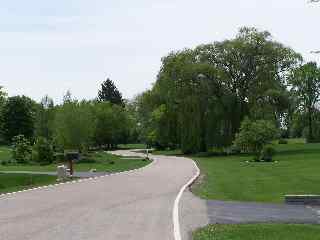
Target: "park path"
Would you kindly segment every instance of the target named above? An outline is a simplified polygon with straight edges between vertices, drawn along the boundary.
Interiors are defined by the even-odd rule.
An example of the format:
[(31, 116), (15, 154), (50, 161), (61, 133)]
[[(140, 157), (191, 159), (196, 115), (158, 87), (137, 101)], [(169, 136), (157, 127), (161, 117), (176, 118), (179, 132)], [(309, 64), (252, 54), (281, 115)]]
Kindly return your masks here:
[[(155, 161), (150, 165), (142, 169), (132, 172), (117, 174), (79, 182), (14, 194), (0, 196), (0, 239), (11, 240), (44, 240), (80, 240), (84, 239), (107, 240), (174, 240), (173, 213), (173, 208), (176, 197), (181, 188), (197, 173), (197, 169), (190, 159), (174, 157), (152, 156)], [(117, 151), (117, 154), (126, 155), (141, 155), (127, 151)], [(188, 231), (183, 227), (181, 231)]]

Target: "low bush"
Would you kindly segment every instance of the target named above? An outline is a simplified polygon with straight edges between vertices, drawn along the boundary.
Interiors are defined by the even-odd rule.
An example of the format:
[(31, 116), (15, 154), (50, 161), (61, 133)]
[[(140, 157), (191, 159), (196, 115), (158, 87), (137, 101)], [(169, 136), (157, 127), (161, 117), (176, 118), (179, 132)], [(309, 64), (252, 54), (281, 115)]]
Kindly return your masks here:
[(241, 148), (235, 145), (232, 145), (232, 146), (226, 149), (225, 151), (227, 154), (228, 155), (236, 155), (241, 153)]
[(12, 152), (13, 158), (17, 163), (26, 163), (30, 161), (31, 159), (32, 150), (30, 142), (23, 136), (25, 135), (18, 135), (13, 138), (13, 148)]
[(281, 144), (288, 144), (288, 141), (285, 139), (280, 139), (278, 143)]
[(265, 146), (262, 151), (261, 154), (261, 158), (259, 159), (267, 162), (271, 162), (273, 159), (274, 154), (276, 153), (275, 149), (271, 146)]
[(65, 161), (65, 157), (64, 153), (55, 153), (54, 156), (54, 161), (58, 163), (64, 162)]
[(88, 156), (86, 156), (82, 158), (77, 162), (80, 163), (96, 163), (96, 160)]
[(54, 153), (52, 145), (46, 138), (40, 137), (39, 137), (36, 142), (36, 143), (33, 148), (33, 156), (32, 154), (33, 159), (31, 159), (35, 162), (42, 164), (51, 164), (54, 160)]

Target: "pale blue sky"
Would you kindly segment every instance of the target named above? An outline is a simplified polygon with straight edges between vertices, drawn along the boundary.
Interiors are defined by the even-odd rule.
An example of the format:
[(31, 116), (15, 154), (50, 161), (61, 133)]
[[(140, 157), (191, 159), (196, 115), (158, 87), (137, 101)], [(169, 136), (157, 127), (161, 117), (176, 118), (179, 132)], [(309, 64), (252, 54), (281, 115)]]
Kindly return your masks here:
[(171, 51), (233, 37), (241, 26), (251, 26), (270, 31), (276, 40), (283, 42), (303, 54), (306, 60), (320, 60), (320, 56), (309, 54), (313, 50), (320, 50), (320, 4), (308, 4), (306, 0), (169, 0), (57, 0), (53, 1), (33, 0), (24, 1), (12, 0), (8, 1), (0, 0), (1, 7), (0, 38), (0, 85), (4, 85), (9, 95), (24, 94), (38, 100), (47, 93), (57, 101), (61, 100), (64, 93), (69, 89), (76, 98), (92, 98), (96, 96), (99, 85), (107, 76), (114, 80), (125, 97), (130, 98), (151, 86), (159, 69), (161, 58)]

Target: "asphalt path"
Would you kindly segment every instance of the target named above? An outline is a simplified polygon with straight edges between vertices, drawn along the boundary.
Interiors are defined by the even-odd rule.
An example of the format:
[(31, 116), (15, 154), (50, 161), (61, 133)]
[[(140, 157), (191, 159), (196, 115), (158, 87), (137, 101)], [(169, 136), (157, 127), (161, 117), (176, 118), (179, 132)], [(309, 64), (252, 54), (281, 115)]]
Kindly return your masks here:
[[(106, 176), (74, 183), (68, 183), (63, 185), (13, 194), (0, 196), (0, 239), (11, 240), (80, 240), (85, 239), (102, 240), (168, 240), (174, 239), (174, 231), (181, 230), (174, 225), (174, 206), (177, 200), (177, 196), (183, 186), (198, 173), (192, 160), (185, 158), (158, 156), (153, 156), (155, 162), (140, 170)], [(128, 151), (116, 151), (119, 155), (134, 155)]]
[(292, 205), (280, 204), (258, 203), (253, 202), (219, 201), (210, 200), (206, 202), (207, 204), (207, 208), (209, 223), (214, 224), (239, 224), (262, 223), (279, 223), (302, 224), (320, 224), (319, 208), (314, 206)]

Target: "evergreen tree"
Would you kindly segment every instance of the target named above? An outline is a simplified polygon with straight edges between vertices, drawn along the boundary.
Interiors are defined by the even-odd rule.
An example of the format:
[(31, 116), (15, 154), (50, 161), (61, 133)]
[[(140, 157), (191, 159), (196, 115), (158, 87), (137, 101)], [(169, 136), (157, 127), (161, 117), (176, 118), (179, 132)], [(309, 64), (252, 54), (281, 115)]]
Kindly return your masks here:
[(121, 94), (115, 85), (113, 81), (108, 78), (108, 79), (101, 84), (101, 90), (99, 90), (98, 95), (98, 101), (102, 102), (105, 101), (109, 101), (110, 103), (123, 106), (124, 104), (124, 102)]

